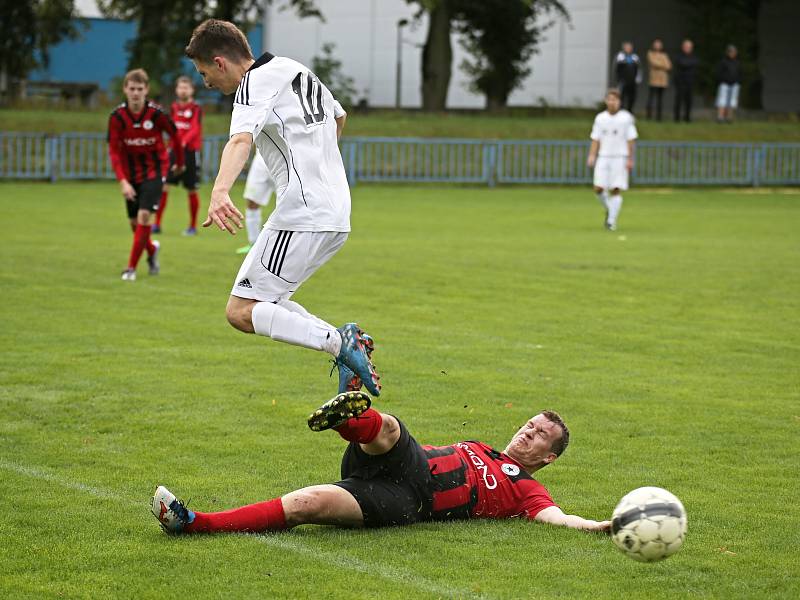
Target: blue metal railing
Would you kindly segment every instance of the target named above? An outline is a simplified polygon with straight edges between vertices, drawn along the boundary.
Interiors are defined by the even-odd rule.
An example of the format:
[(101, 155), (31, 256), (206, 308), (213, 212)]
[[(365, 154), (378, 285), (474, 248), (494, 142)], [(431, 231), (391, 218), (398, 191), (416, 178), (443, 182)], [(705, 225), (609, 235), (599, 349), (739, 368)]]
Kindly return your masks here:
[[(350, 185), (360, 182), (439, 182), (481, 184), (587, 184), (591, 182), (591, 172), (585, 165), (589, 142), (549, 140), (497, 140), (410, 138), (342, 138), (341, 149)], [(637, 144), (636, 166), (632, 177), (635, 184), (658, 185), (800, 185), (800, 143), (712, 143), (643, 141)], [(114, 175), (109, 162), (105, 135), (90, 133), (70, 133), (53, 136), (43, 134), (0, 132), (0, 178), (25, 179), (112, 179)], [(201, 155), (201, 170), (204, 180), (214, 180), (226, 136), (206, 136)]]

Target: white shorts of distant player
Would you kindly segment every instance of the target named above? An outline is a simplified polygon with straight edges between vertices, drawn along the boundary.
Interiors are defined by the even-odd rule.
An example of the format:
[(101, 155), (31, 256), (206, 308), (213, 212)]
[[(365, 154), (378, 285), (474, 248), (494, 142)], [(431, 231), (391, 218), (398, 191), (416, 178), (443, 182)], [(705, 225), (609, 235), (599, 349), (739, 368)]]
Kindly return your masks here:
[(308, 232), (286, 231), (264, 228), (242, 263), (231, 291), (231, 295), (265, 302), (276, 302), (289, 299), (299, 286), (340, 250), (350, 234), (343, 232)]
[(601, 157), (597, 158), (594, 168), (593, 183), (595, 187), (611, 190), (617, 189), (622, 190), (627, 190), (629, 182), (629, 175), (626, 164), (628, 158), (623, 156), (615, 157)]
[(266, 206), (275, 190), (275, 186), (270, 176), (266, 166), (260, 155), (256, 152), (253, 157), (251, 166), (248, 172), (243, 196), (246, 200), (251, 201), (261, 206)]

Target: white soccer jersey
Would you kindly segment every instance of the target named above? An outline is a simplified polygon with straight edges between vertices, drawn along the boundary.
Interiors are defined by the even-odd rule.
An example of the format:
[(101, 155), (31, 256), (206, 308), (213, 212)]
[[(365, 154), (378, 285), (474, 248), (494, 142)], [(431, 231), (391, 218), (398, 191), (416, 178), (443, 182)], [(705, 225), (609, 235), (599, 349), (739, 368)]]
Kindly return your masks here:
[(638, 135), (635, 125), (635, 120), (632, 114), (626, 110), (621, 109), (614, 114), (604, 111), (596, 116), (590, 136), (592, 140), (599, 141), (599, 157), (628, 157), (628, 141), (636, 139)]
[(293, 60), (265, 53), (245, 74), (235, 95), (229, 135), (250, 133), (276, 187), (276, 206), (265, 226), (276, 230), (350, 232), (350, 193), (337, 139), (335, 118), (345, 113), (329, 91), (308, 68)]

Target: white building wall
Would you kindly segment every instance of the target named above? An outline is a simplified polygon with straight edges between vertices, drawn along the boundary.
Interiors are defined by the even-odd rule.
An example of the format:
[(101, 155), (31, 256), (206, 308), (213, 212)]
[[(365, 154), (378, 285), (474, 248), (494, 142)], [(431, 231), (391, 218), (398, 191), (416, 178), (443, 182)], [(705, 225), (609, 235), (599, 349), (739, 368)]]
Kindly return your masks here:
[[(359, 97), (366, 97), (371, 106), (395, 106), (395, 90), (397, 23), (400, 18), (412, 20), (415, 8), (404, 0), (317, 0), (317, 5), (325, 17), (324, 24), (316, 19), (298, 19), (294, 13), (271, 8), (267, 11), (264, 47), (275, 54), (286, 55), (309, 65), (313, 56), (320, 55), (322, 44), (330, 42), (335, 44), (334, 56), (342, 61), (344, 73), (354, 78)], [(509, 100), (510, 105), (527, 106), (545, 103), (556, 106), (594, 106), (601, 100), (608, 83), (609, 32), (611, 0), (563, 0), (572, 19), (569, 25), (559, 21), (546, 32), (537, 53), (530, 61), (533, 71), (521, 88), (513, 92)], [(421, 55), (427, 29), (427, 20), (424, 16), (419, 23), (412, 23), (403, 29), (401, 105), (409, 109), (421, 106)], [(481, 95), (470, 92), (468, 79), (458, 66), (467, 55), (453, 35), (453, 71), (448, 96), (448, 108), (483, 108), (485, 100)]]

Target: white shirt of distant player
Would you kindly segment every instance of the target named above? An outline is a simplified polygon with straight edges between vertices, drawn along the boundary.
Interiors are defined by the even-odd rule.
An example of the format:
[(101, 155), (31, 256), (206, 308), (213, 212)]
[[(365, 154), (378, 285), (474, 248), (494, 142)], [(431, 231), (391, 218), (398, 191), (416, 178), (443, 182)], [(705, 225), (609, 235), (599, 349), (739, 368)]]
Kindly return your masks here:
[(336, 117), (344, 115), (344, 111), (329, 91), (307, 67), (291, 59), (264, 54), (245, 74), (235, 95), (229, 135), (250, 133), (276, 187), (276, 207), (265, 225), (273, 230), (350, 232), (350, 193), (336, 135)]
[(600, 143), (598, 157), (628, 157), (628, 141), (636, 139), (638, 136), (633, 115), (625, 109), (620, 109), (613, 115), (606, 111), (599, 113), (595, 118), (591, 133), (590, 138)]

